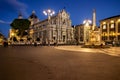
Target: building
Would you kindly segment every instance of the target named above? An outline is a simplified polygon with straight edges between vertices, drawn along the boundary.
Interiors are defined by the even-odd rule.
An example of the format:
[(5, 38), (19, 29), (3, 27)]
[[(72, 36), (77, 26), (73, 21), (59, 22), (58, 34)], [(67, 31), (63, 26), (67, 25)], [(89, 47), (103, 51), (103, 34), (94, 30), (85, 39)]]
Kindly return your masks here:
[(75, 36), (77, 40), (77, 42), (82, 43), (84, 43), (89, 42), (90, 38), (90, 30), (92, 29), (92, 25), (90, 20), (86, 20), (82, 23), (84, 24), (76, 25), (75, 28)]
[(0, 32), (0, 44), (1, 46), (5, 38), (3, 34)]
[(79, 24), (81, 25), (76, 25), (75, 28), (75, 36), (74, 36), (77, 43), (85, 42), (84, 41), (84, 29), (83, 24)]
[(77, 44), (84, 43), (85, 43), (85, 40), (86, 42), (89, 38), (88, 33), (89, 35), (89, 31), (88, 31), (90, 27), (84, 27), (84, 24), (79, 24), (81, 25), (76, 25), (75, 28), (75, 39), (77, 43)]
[(46, 44), (50, 44), (48, 43), (52, 44), (56, 44), (54, 43), (60, 44), (64, 44), (72, 42), (73, 38), (74, 40), (73, 32), (73, 28), (71, 26), (71, 22), (69, 14), (63, 9), (64, 10), (59, 11), (55, 16), (51, 16), (50, 19), (46, 19), (38, 22), (34, 24), (33, 25), (33, 32), (34, 30), (33, 37), (35, 41), (38, 37), (39, 38), (41, 43)]
[(31, 15), (30, 15), (28, 19), (31, 23), (28, 31), (29, 35), (28, 33), (28, 38), (32, 40), (33, 41), (34, 40), (33, 35), (34, 31), (33, 30), (34, 23), (35, 24), (40, 21), (36, 14), (34, 10), (33, 10)]
[(92, 21), (87, 19), (88, 20), (84, 20), (83, 22), (84, 32), (83, 30), (84, 34), (84, 43), (88, 43), (90, 40), (90, 32), (92, 29)]
[(120, 42), (120, 15), (116, 15), (118, 16), (114, 16), (107, 18), (106, 18), (102, 20), (100, 20), (100, 24), (101, 36), (101, 40), (102, 40), (106, 42)]
[[(9, 34), (8, 41), (11, 43), (13, 43), (21, 39), (20, 38), (17, 34), (18, 32), (18, 30), (13, 29), (11, 29), (13, 28), (9, 29)], [(18, 18), (19, 19), (23, 19), (23, 17), (21, 13), (19, 13)], [(14, 41), (14, 39), (15, 39), (15, 40)]]
[[(28, 19), (23, 19), (23, 17), (21, 13), (20, 12), (17, 19), (14, 19), (14, 21), (12, 22), (10, 25), (13, 24), (13, 22), (15, 22), (15, 20), (17, 21), (17, 20), (20, 20), (21, 22), (18, 23), (16, 24), (19, 24), (18, 27), (15, 29), (15, 28), (12, 28), (9, 30), (9, 37), (8, 40), (10, 43), (27, 42), (27, 39), (28, 39), (27, 37), (28, 37), (28, 28), (29, 28), (29, 25), (27, 26), (27, 29), (25, 29), (25, 30), (23, 29), (23, 27), (26, 27), (22, 21), (23, 21), (25, 20), (28, 21), (30, 23), (30, 21), (28, 21)], [(21, 36), (21, 33), (22, 33), (22, 36)], [(20, 26), (20, 25), (22, 25)], [(27, 23), (26, 23), (27, 24)], [(24, 30), (24, 31), (23, 31)]]
[(33, 32), (34, 34), (33, 30), (33, 26), (34, 24), (39, 22), (40, 21), (35, 12), (36, 11), (32, 11), (32, 13), (29, 17), (28, 19), (31, 23), (28, 31), (29, 33), (29, 38), (33, 39)]

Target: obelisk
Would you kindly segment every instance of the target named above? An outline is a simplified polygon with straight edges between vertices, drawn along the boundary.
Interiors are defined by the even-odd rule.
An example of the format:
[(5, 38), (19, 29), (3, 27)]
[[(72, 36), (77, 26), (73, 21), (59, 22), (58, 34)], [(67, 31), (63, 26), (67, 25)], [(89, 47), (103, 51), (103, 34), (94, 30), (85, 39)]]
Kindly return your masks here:
[(93, 23), (92, 30), (94, 30), (96, 26), (96, 11), (97, 10), (93, 9), (93, 22), (92, 20)]

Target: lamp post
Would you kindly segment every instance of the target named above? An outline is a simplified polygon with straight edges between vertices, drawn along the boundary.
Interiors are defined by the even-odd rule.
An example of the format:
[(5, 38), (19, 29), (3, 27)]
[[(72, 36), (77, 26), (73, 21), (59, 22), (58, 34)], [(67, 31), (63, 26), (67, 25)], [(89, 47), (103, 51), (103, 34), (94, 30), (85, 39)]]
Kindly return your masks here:
[(47, 38), (48, 42), (48, 46), (50, 46), (50, 28), (51, 22), (50, 24), (51, 16), (55, 14), (55, 12), (53, 10), (49, 9), (45, 10), (43, 12), (45, 16), (48, 16), (48, 24), (49, 26), (47, 28), (48, 34)]

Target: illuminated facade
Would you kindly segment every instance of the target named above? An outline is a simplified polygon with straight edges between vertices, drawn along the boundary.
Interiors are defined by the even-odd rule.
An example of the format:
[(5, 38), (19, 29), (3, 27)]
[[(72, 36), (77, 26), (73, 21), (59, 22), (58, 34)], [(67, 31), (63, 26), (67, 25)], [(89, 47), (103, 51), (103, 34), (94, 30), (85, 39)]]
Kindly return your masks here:
[(89, 42), (90, 38), (90, 31), (92, 28), (92, 27), (91, 23), (86, 22), (86, 23), (78, 25), (75, 26), (75, 37), (76, 41), (80, 43), (84, 43)]
[(76, 41), (79, 43), (83, 43), (84, 41), (84, 25), (82, 24), (78, 25), (76, 25), (75, 28), (75, 36), (74, 36)]
[(33, 28), (34, 24), (40, 21), (36, 15), (35, 11), (32, 11), (32, 13), (29, 17), (28, 19), (31, 23), (28, 31), (29, 33), (29, 38), (34, 39), (33, 36), (34, 33)]
[[(8, 42), (9, 40), (12, 44), (14, 42), (13, 40), (14, 36), (19, 42), (20, 38), (17, 34), (18, 30), (12, 29), (13, 28), (9, 29), (9, 35)], [(19, 13), (18, 18), (19, 19), (23, 19), (23, 17), (21, 13)]]
[(4, 37), (2, 33), (0, 33), (0, 45), (3, 43)]
[[(69, 14), (63, 9), (64, 10), (59, 11), (59, 13), (54, 16), (51, 16), (50, 20), (46, 19), (38, 22), (34, 24), (32, 25), (34, 25), (33, 30), (34, 28), (33, 32), (34, 30), (33, 37), (35, 41), (37, 38), (40, 38), (40, 42), (45, 44), (49, 44), (47, 43), (50, 42), (50, 44), (55, 44), (53, 43), (62, 44), (66, 44), (68, 42), (72, 41), (74, 39), (73, 32), (73, 28), (71, 26), (71, 22)], [(51, 41), (48, 41), (49, 40)]]
[(120, 15), (115, 16), (111, 17), (101, 20), (100, 23), (101, 36), (101, 40), (106, 41), (104, 42), (108, 41), (110, 41), (114, 42), (112, 41), (120, 42)]
[(92, 22), (91, 20), (85, 20), (83, 21), (84, 27), (84, 43), (88, 43), (90, 40), (90, 31), (92, 28), (92, 24), (91, 26)]

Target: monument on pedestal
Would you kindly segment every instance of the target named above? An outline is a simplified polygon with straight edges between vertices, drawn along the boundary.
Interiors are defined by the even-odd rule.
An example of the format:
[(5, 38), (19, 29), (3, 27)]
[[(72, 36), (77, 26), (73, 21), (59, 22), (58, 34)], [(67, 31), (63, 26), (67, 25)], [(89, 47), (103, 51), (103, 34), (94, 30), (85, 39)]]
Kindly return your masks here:
[(93, 10), (93, 16), (92, 23), (91, 27), (89, 31), (89, 38), (88, 42), (85, 42), (85, 45), (104, 45), (104, 44), (101, 40), (100, 35), (101, 37), (100, 33), (100, 29), (96, 26), (96, 12), (97, 11)]

